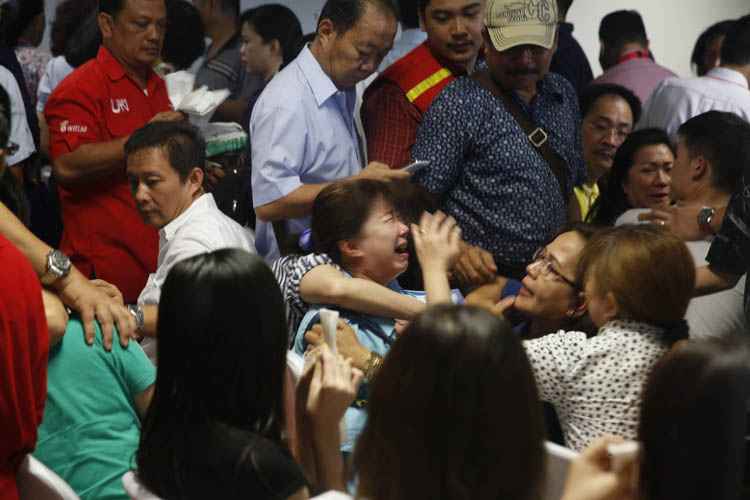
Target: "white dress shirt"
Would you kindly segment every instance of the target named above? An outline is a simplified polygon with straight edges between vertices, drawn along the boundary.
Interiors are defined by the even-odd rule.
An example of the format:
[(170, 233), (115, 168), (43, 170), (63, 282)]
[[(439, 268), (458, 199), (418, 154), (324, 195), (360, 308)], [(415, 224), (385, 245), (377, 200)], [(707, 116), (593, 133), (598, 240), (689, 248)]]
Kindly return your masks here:
[(750, 122), (750, 93), (748, 81), (742, 73), (723, 67), (716, 67), (700, 78), (670, 78), (663, 81), (655, 90), (644, 106), (644, 111), (638, 125), (639, 129), (654, 127), (666, 130), (670, 137), (674, 139), (680, 126), (690, 118), (711, 110), (732, 112)]
[[(361, 160), (353, 113), (356, 99), (355, 89), (339, 90), (324, 71), (309, 49), (305, 47), (296, 59), (280, 72), (269, 82), (254, 106), (250, 122), (250, 131), (252, 155), (252, 190), (254, 206), (258, 207), (279, 200), (306, 184), (324, 183), (356, 175), (361, 169)], [(271, 223), (258, 220), (256, 226), (258, 253), (271, 262), (279, 258), (279, 252)], [(289, 220), (287, 226), (290, 233), (299, 234), (310, 225), (309, 217)]]
[(535, 376), (540, 398), (554, 406), (560, 421), (567, 446), (578, 451), (582, 450), (595, 439), (604, 434), (613, 434), (628, 439), (636, 439), (643, 386), (653, 365), (669, 349), (661, 336), (662, 330), (647, 324), (629, 321), (610, 321), (602, 327), (594, 337), (587, 338), (585, 332), (563, 331), (523, 342)]
[(156, 272), (149, 275), (146, 285), (138, 299), (138, 304), (158, 304), (162, 287), (169, 271), (176, 263), (199, 254), (225, 248), (236, 248), (255, 253), (253, 237), (251, 233), (219, 210), (212, 195), (208, 193), (201, 196), (192, 203), (188, 209), (159, 230), (159, 251)]
[(10, 142), (15, 143), (19, 148), (14, 154), (6, 157), (6, 164), (12, 166), (24, 161), (36, 151), (34, 141), (29, 126), (20, 88), (15, 78), (11, 72), (4, 67), (0, 66), (0, 85), (8, 95), (10, 99)]
[(44, 113), (44, 107), (49, 97), (60, 82), (73, 72), (75, 68), (68, 64), (64, 56), (58, 56), (51, 59), (48, 63), (39, 84), (37, 92), (37, 99), (36, 110), (40, 113)]

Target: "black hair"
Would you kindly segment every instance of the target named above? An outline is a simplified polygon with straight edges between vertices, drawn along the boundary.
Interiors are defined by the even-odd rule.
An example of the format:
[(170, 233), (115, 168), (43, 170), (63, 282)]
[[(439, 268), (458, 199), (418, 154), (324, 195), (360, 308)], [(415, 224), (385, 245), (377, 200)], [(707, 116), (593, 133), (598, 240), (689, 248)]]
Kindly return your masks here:
[(569, 10), (574, 0), (557, 0), (558, 12), (560, 20), (566, 17)]
[(639, 478), (640, 490), (637, 497), (644, 500), (689, 499), (740, 500), (742, 490), (743, 466), (745, 460), (746, 402), (750, 394), (750, 351), (746, 339), (738, 337), (724, 337), (708, 340), (692, 340), (677, 346), (664, 356), (653, 368), (645, 385), (637, 439), (642, 443)]
[(678, 137), (686, 147), (691, 158), (701, 154), (711, 165), (711, 180), (714, 187), (726, 193), (734, 193), (741, 180), (744, 168), (750, 164), (750, 124), (733, 113), (712, 110), (696, 116), (683, 123), (678, 130)]
[(189, 472), (205, 462), (199, 457), (209, 452), (198, 444), (205, 443), (205, 430), (221, 425), (257, 434), (279, 444), (284, 423), (283, 392), (287, 345), (287, 331), (284, 302), (277, 282), (272, 272), (261, 258), (238, 249), (223, 249), (179, 261), (170, 271), (163, 286), (158, 311), (158, 367), (153, 398), (146, 414), (136, 457), (139, 481), (161, 498), (198, 498), (186, 489), (200, 480), (189, 476)]
[(182, 122), (160, 122), (152, 122), (135, 131), (126, 142), (124, 149), (126, 158), (143, 150), (160, 148), (167, 158), (171, 167), (177, 171), (181, 180), (185, 180), (195, 167), (203, 169), (205, 164), (205, 142), (199, 130), (188, 123)]
[(64, 55), (66, 62), (75, 68), (96, 57), (98, 51), (102, 43), (101, 31), (99, 29), (96, 12), (89, 15), (72, 35), (65, 48)]
[(50, 44), (50, 49), (53, 56), (59, 56), (64, 54), (67, 44), (81, 26), (81, 20), (86, 18), (97, 10), (97, 0), (65, 0), (56, 7), (54, 19), (51, 26)]
[(735, 20), (725, 20), (712, 25), (699, 36), (696, 42), (691, 55), (691, 63), (695, 66), (698, 76), (703, 76), (711, 68), (704, 68), (704, 64), (703, 60), (704, 54), (710, 44), (719, 37), (726, 35), (735, 24)]
[(0, 16), (3, 20), (2, 24), (3, 32), (2, 36), (6, 45), (12, 48), (16, 47), (21, 36), (38, 16), (44, 14), (44, 0), (23, 0), (15, 2), (7, 2), (0, 6)]
[(98, 13), (105, 13), (111, 15), (109, 16), (116, 17), (124, 8), (127, 0), (99, 0), (99, 4)]
[(162, 59), (166, 62), (172, 64), (176, 70), (183, 70), (189, 68), (198, 57), (202, 56), (205, 49), (205, 40), (204, 27), (198, 9), (192, 4), (185, 0), (168, 0), (166, 7), (168, 28), (165, 33), (162, 51)]
[(326, 19), (330, 20), (336, 32), (340, 34), (348, 32), (360, 19), (365, 11), (365, 7), (368, 3), (382, 11), (391, 15), (395, 18), (399, 18), (395, 5), (389, 0), (327, 0), (318, 19), (318, 27), (322, 21)]
[(415, 29), (419, 28), (419, 14), (424, 12), (424, 10), (429, 2), (429, 0), (398, 0), (398, 5), (402, 27), (405, 29)]
[(627, 102), (631, 110), (634, 124), (638, 122), (640, 118), (642, 110), (642, 105), (640, 99), (630, 90), (620, 85), (614, 84), (592, 84), (585, 88), (581, 94), (579, 100), (579, 104), (581, 112), (581, 116), (584, 117), (588, 114), (600, 98), (607, 95), (618, 96)]
[(738, 19), (728, 32), (722, 45), (721, 54), (721, 61), (722, 65), (736, 65), (741, 66), (750, 65), (750, 14)]
[(636, 10), (619, 10), (608, 14), (602, 19), (599, 29), (599, 38), (608, 47), (619, 48), (628, 43), (639, 43), (645, 45), (648, 43), (648, 39), (642, 17)]
[[(28, 200), (22, 187), (3, 159), (0, 163), (0, 202), (4, 203), (7, 208), (27, 226), (30, 224), (30, 210)], [(8, 146), (10, 138), (11, 122), (11, 105), (9, 95), (1, 85), (0, 88), (0, 148), (4, 148)]]
[(631, 208), (624, 191), (623, 185), (633, 164), (633, 160), (638, 151), (644, 147), (663, 144), (671, 149), (674, 155), (674, 148), (665, 130), (654, 128), (648, 128), (635, 131), (631, 133), (616, 152), (610, 172), (605, 177), (605, 188), (595, 202), (587, 216), (586, 221), (602, 226), (612, 226), (618, 217)]
[(294, 59), (302, 48), (302, 29), (299, 20), (292, 10), (285, 6), (277, 4), (267, 4), (245, 11), (240, 18), (240, 26), (248, 23), (266, 44), (278, 39), (282, 52), (282, 68)]
[(10, 98), (6, 90), (0, 85), (0, 119), (2, 119), (2, 124), (0, 124), (0, 148), (7, 147), (10, 137), (11, 124), (12, 116)]

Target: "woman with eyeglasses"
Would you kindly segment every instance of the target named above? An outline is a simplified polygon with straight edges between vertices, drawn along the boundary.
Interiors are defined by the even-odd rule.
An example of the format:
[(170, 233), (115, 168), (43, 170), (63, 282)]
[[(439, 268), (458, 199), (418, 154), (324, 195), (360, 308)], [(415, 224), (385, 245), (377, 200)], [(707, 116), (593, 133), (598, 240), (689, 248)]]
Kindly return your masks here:
[(594, 329), (587, 317), (585, 303), (582, 292), (575, 280), (577, 267), (580, 255), (587, 242), (597, 231), (597, 227), (581, 223), (575, 223), (564, 229), (546, 245), (537, 250), (532, 261), (527, 267), (527, 274), (521, 281), (500, 279), (493, 283), (479, 288), (467, 296), (466, 303), (476, 305), (496, 312), (503, 309), (507, 318), (514, 324), (514, 330), (524, 338), (535, 338), (561, 329), (582, 331), (594, 333)]

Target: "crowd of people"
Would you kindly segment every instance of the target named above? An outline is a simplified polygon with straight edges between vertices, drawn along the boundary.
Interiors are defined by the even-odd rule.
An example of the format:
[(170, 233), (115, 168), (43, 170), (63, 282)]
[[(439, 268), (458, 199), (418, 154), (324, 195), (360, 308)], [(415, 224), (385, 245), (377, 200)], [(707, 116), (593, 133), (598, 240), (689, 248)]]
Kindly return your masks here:
[[(49, 52), (41, 46), (46, 23), (44, 0), (0, 1), (0, 256), (4, 263), (0, 291), (0, 499), (23, 499), (16, 475), (30, 453), (85, 499), (311, 498), (319, 494), (378, 500), (417, 498), (476, 499), (649, 500), (746, 498), (750, 383), (750, 295), (745, 277), (750, 260), (750, 15), (713, 24), (697, 39), (691, 58), (696, 77), (682, 78), (656, 61), (641, 14), (629, 9), (606, 14), (599, 27), (601, 76), (595, 77), (566, 17), (573, 0), (326, 0), (314, 33), (306, 34), (292, 9), (271, 3), (241, 12), (239, 0), (62, 0), (55, 9)], [(234, 133), (246, 142), (239, 175), (209, 156), (208, 125), (174, 109), (166, 79), (180, 70), (193, 75), (196, 89), (228, 91), (210, 120), (238, 124)], [(574, 456), (563, 488), (549, 493), (549, 442), (567, 447)], [(225, 184), (236, 182), (248, 211), (239, 222), (220, 200)], [(637, 452), (621, 458), (613, 449), (636, 443)]]

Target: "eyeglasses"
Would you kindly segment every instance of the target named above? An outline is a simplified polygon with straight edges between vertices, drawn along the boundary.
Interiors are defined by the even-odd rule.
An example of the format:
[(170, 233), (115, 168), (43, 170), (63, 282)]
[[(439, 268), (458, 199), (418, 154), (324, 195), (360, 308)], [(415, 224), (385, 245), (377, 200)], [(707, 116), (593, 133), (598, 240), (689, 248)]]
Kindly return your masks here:
[(553, 262), (548, 253), (546, 247), (540, 247), (533, 255), (532, 265), (538, 266), (538, 272), (544, 276), (551, 276), (557, 280), (569, 285), (577, 291), (579, 287), (575, 283), (564, 276), (553, 267)]

